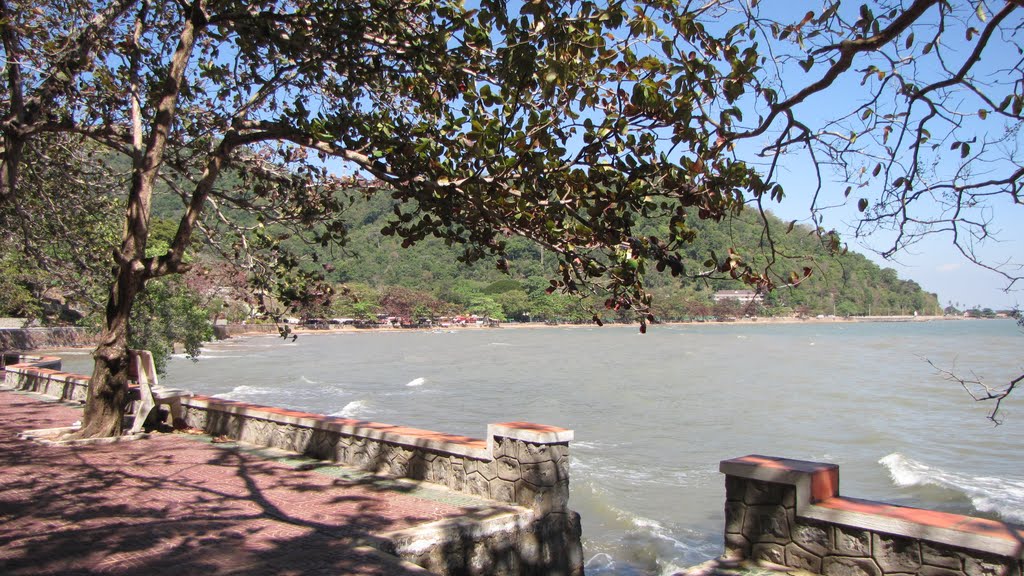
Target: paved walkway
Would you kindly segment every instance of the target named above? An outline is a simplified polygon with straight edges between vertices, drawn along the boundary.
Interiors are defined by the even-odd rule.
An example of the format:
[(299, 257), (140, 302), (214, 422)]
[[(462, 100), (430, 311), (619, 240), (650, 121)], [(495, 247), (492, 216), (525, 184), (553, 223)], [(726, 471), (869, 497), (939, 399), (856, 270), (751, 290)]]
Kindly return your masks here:
[(93, 574), (200, 575), (255, 574), (308, 575), (331, 574), (380, 575), (423, 575), (426, 571), (363, 545), (382, 534), (464, 514), (491, 504), (442, 489), (377, 479), (349, 469), (252, 450), (229, 444), (213, 444), (209, 437), (161, 433), (142, 440), (75, 447), (45, 446), (15, 437), (23, 430), (65, 426), (81, 417), (81, 410), (30, 394), (0, 391), (0, 574)]

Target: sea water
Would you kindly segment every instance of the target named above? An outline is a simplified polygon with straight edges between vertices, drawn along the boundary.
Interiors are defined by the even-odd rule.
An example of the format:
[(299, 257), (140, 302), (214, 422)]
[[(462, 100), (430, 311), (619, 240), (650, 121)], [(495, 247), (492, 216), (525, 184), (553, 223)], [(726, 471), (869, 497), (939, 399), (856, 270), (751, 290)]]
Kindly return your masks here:
[(210, 344), (196, 363), (182, 357), (172, 359), (164, 383), (224, 398), (483, 437), (488, 423), (523, 420), (575, 429), (571, 452), (571, 507), (582, 514), (587, 574), (660, 575), (701, 562), (722, 553), (724, 479), (717, 469), (721, 460), (753, 453), (835, 463), (841, 466), (841, 492), (847, 495), (1024, 523), (1024, 469), (1019, 456), (1024, 440), (1024, 397), (1010, 397), (1001, 412), (1005, 424), (996, 427), (986, 418), (992, 403), (975, 403), (957, 383), (948, 381), (932, 365), (999, 385), (1024, 372), (1024, 335), (1014, 322), (996, 320), (895, 323), (719, 324), (653, 327), (643, 336), (633, 327), (465, 330), (454, 332), (369, 332), (302, 335), (294, 343), (273, 336), (241, 338)]

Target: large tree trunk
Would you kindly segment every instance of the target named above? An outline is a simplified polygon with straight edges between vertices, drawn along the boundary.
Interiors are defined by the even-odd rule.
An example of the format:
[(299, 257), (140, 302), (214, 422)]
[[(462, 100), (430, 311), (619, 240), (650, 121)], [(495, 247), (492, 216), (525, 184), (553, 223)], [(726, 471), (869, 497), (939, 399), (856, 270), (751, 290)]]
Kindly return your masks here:
[(144, 281), (138, 261), (129, 261), (118, 266), (118, 276), (111, 288), (106, 310), (106, 323), (100, 342), (93, 355), (95, 363), (89, 387), (82, 427), (74, 436), (78, 438), (93, 438), (119, 436), (124, 430), (123, 421), (129, 400), (128, 387), (128, 322), (136, 296), (141, 291)]

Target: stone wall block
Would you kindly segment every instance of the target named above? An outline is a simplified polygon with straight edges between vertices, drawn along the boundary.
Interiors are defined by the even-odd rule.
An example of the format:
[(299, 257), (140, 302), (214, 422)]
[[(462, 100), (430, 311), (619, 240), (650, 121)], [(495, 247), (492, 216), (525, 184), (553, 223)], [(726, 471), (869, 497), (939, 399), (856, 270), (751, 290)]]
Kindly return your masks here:
[(473, 460), (476, 464), (476, 471), (484, 478), (488, 480), (493, 480), (498, 478), (498, 462), (494, 460)]
[(289, 433), (291, 426), (284, 425), (268, 422), (263, 422), (261, 427), (265, 429), (265, 438), (263, 443), (268, 446), (284, 450), (287, 450), (290, 443)]
[(230, 435), (230, 437), (236, 438), (249, 443), (267, 445), (270, 439), (270, 434), (266, 422), (261, 420), (253, 419), (245, 419), (232, 414), (232, 422), (230, 427), (239, 431), (238, 435)]
[(768, 562), (784, 566), (786, 557), (785, 552), (785, 548), (779, 544), (762, 543), (753, 545), (751, 555), (751, 559), (757, 562)]
[(502, 456), (496, 459), (497, 471), (498, 478), (508, 481), (514, 482), (522, 478), (522, 473), (519, 461), (512, 457), (508, 456)]
[(780, 484), (755, 480), (747, 480), (744, 498), (744, 502), (749, 505), (765, 505), (770, 504), (781, 505), (783, 501), (784, 486)]
[(801, 569), (816, 574), (821, 573), (822, 560), (821, 556), (811, 552), (795, 543), (791, 543), (785, 547), (785, 562), (782, 563), (788, 567)]
[(426, 460), (424, 451), (418, 449), (413, 451), (412, 455), (408, 462), (407, 477), (418, 480), (425, 480), (429, 474), (430, 462)]
[(501, 502), (516, 503), (516, 486), (513, 482), (500, 479), (490, 480), (490, 497)]
[(525, 482), (519, 482), (515, 484), (515, 499), (511, 501), (521, 506), (530, 508), (542, 514), (553, 511), (563, 511), (567, 508), (569, 496), (569, 486), (568, 481), (564, 481), (553, 487), (539, 488)]
[(344, 439), (339, 437), (333, 446), (331, 459), (342, 464), (351, 464), (350, 460), (351, 456), (349, 443), (345, 442)]
[(549, 487), (554, 486), (561, 478), (567, 478), (567, 476), (560, 476), (556, 464), (550, 461), (535, 463), (522, 463), (520, 466), (521, 478), (527, 482), (539, 487)]
[(478, 472), (473, 472), (466, 475), (466, 484), (467, 492), (473, 495), (485, 498), (490, 498), (490, 487), (489, 480)]
[(452, 472), (451, 460), (444, 458), (440, 458), (435, 460), (430, 464), (430, 468), (427, 479), (428, 481), (443, 485), (448, 485)]
[(859, 557), (871, 557), (871, 535), (869, 531), (837, 526), (834, 533), (834, 546), (836, 551), (841, 555)]
[(301, 452), (300, 448), (303, 437), (303, 430), (308, 431), (308, 429), (290, 425), (283, 426), (279, 425), (275, 427), (277, 432), (281, 439), (281, 445), (283, 449), (295, 452)]
[(927, 565), (960, 571), (963, 566), (963, 557), (955, 551), (947, 547), (923, 541), (921, 542), (922, 562)]
[(821, 573), (825, 576), (882, 576), (883, 572), (874, 561), (869, 558), (850, 557), (838, 556), (828, 556), (823, 560)]
[(293, 451), (300, 453), (304, 453), (311, 443), (313, 436), (313, 429), (306, 427), (300, 427), (297, 431), (293, 438)]
[(830, 535), (831, 532), (826, 525), (821, 525), (804, 521), (793, 524), (792, 535), (793, 541), (801, 547), (817, 556), (825, 557), (833, 547)]
[(388, 474), (395, 477), (400, 477), (402, 478), (409, 477), (410, 468), (411, 454), (407, 454), (402, 451), (394, 451), (388, 461)]
[(791, 541), (788, 516), (787, 510), (780, 505), (771, 506), (767, 505), (749, 506), (745, 515), (743, 527), (743, 533), (752, 543), (767, 542), (785, 544)]
[(921, 554), (918, 540), (882, 534), (874, 534), (872, 539), (873, 551), (873, 557), (884, 572), (903, 572), (914, 573), (921, 567)]
[(726, 475), (725, 480), (725, 497), (726, 501), (731, 501), (742, 502), (747, 492), (747, 480), (738, 476), (730, 476)]
[(972, 554), (964, 556), (964, 572), (970, 576), (1020, 576), (1020, 564), (1013, 559), (979, 554)]
[(403, 468), (402, 477), (409, 471), (409, 463), (413, 458), (415, 454), (414, 450), (400, 445), (389, 445), (388, 450), (387, 459), (391, 462), (393, 467), (397, 466)]
[(750, 558), (751, 544), (749, 540), (741, 534), (737, 533), (725, 533), (725, 547), (724, 558), (731, 560), (744, 560)]
[(517, 441), (506, 438), (498, 437), (493, 437), (493, 449), (492, 456), (496, 459), (501, 456), (507, 456), (513, 458), (518, 458), (518, 452)]
[(201, 430), (206, 430), (208, 418), (208, 412), (204, 410), (198, 410), (194, 408), (188, 407), (186, 411), (186, 422), (192, 427)]
[(558, 475), (559, 479), (569, 478), (570, 474), (571, 465), (570, 456), (567, 454), (558, 457), (556, 463)]
[(515, 442), (518, 446), (518, 452), (515, 456), (521, 463), (551, 461), (557, 458), (557, 454), (553, 454), (555, 446), (546, 444), (536, 444), (528, 442)]
[(738, 534), (742, 533), (746, 509), (746, 505), (741, 502), (735, 501), (727, 501), (725, 505), (725, 530), (726, 534)]
[(324, 460), (330, 459), (332, 452), (331, 447), (332, 441), (331, 434), (323, 430), (312, 430), (307, 444), (302, 452), (305, 455), (312, 458)]
[(917, 576), (966, 576), (960, 571), (955, 569), (925, 565), (917, 572)]
[(369, 470), (373, 465), (372, 460), (367, 453), (364, 447), (353, 447), (349, 457), (350, 464), (360, 470)]
[(466, 491), (466, 481), (467, 475), (462, 465), (453, 465), (447, 486), (454, 491), (462, 492)]

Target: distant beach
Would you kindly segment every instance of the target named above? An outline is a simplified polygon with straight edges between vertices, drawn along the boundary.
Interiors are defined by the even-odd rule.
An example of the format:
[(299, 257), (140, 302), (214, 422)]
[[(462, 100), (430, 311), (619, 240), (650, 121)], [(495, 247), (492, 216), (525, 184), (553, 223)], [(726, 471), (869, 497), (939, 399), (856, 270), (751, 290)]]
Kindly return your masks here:
[[(652, 324), (650, 329), (655, 329), (659, 326), (688, 326), (744, 324), (798, 324), (831, 323), (899, 322), (962, 321), (981, 319), (952, 316), (902, 315), (898, 316), (854, 316), (850, 317), (828, 316), (802, 317), (752, 317), (734, 318), (726, 320), (684, 321), (660, 322)], [(421, 331), (520, 329), (573, 328), (587, 328), (598, 327), (593, 323), (567, 323), (549, 324), (541, 322), (502, 322), (496, 327), (481, 325), (459, 325), (407, 328), (393, 327), (357, 328), (353, 326), (333, 326), (327, 329), (317, 329), (296, 325), (290, 325), (290, 333), (295, 334), (359, 333)], [(231, 324), (232, 336), (238, 336), (275, 333), (278, 329), (273, 324), (255, 324), (253, 330), (245, 331), (245, 325)], [(638, 323), (605, 323), (606, 326), (623, 326), (638, 325)]]

